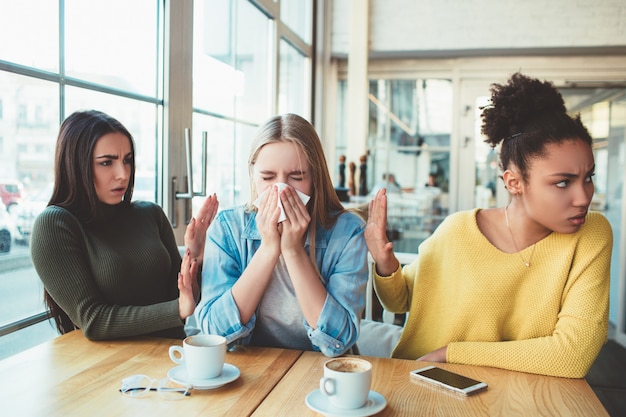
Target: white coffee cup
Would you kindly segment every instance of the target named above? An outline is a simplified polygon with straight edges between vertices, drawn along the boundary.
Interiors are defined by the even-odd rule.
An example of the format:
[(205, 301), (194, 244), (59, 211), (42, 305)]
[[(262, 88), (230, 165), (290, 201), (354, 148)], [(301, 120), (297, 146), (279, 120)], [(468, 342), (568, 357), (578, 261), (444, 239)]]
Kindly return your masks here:
[(174, 362), (185, 366), (188, 374), (191, 379), (209, 379), (217, 377), (221, 374), (225, 362), (226, 352), (226, 338), (218, 335), (195, 335), (187, 337), (183, 341), (183, 346), (171, 346), (169, 349), (169, 356)]
[(363, 407), (366, 404), (370, 390), (372, 374), (371, 373), (372, 367), (371, 363), (364, 359), (351, 357), (343, 357), (329, 360), (324, 363), (324, 376), (320, 380), (320, 391), (329, 398), (330, 403), (337, 408), (346, 409), (355, 409)]

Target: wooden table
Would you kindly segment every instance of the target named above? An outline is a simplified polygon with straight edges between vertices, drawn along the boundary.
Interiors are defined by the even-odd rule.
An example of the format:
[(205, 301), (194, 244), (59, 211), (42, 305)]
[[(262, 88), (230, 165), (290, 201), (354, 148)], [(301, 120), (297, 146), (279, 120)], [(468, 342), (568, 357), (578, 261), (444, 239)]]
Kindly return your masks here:
[[(468, 397), (451, 393), (443, 389), (410, 379), (409, 371), (432, 363), (407, 360), (363, 357), (373, 363), (372, 389), (383, 395), (387, 402), (386, 408), (375, 416), (498, 416), (609, 416), (585, 379), (570, 379), (541, 376), (492, 368), (447, 364), (434, 364), (447, 369), (489, 383), (489, 388), (484, 392)], [(307, 408), (304, 400), (309, 393), (319, 388), (319, 380), (323, 374), (323, 363), (329, 359), (315, 352), (304, 352), (295, 364), (255, 412), (253, 416), (316, 416), (320, 415)]]
[[(328, 358), (319, 353), (259, 347), (240, 347), (228, 353), (226, 361), (240, 368), (241, 375), (236, 381), (214, 390), (193, 390), (192, 395), (178, 401), (168, 401), (153, 392), (141, 398), (128, 398), (118, 392), (123, 378), (135, 374), (145, 374), (156, 379), (163, 378), (175, 364), (169, 359), (168, 349), (171, 344), (183, 345), (181, 340), (149, 338), (114, 341), (90, 342), (78, 331), (74, 331), (34, 348), (0, 361), (0, 414), (8, 416), (200, 416), (317, 416), (305, 403), (306, 396), (318, 388), (323, 364)], [(373, 363), (373, 389), (385, 397), (388, 406), (376, 416), (534, 416), (538, 415), (581, 416), (587, 417), (608, 415), (585, 380), (547, 377), (490, 368), (445, 364), (439, 366), (488, 383), (488, 390), (471, 397), (465, 397), (410, 379), (408, 372), (429, 363), (405, 360), (364, 357)]]
[(207, 390), (193, 390), (190, 396), (174, 402), (163, 399), (154, 391), (141, 398), (127, 398), (118, 391), (124, 378), (136, 374), (145, 374), (152, 378), (159, 379), (166, 377), (168, 370), (177, 365), (169, 359), (168, 350), (172, 344), (183, 345), (181, 340), (149, 338), (113, 341), (92, 342), (87, 340), (80, 331), (73, 331), (29, 350), (0, 361), (0, 415), (9, 416), (178, 416), (246, 416), (253, 412), (295, 362), (302, 352), (293, 350), (266, 348), (238, 348), (233, 352), (228, 352), (226, 362), (238, 366), (242, 375), (235, 381), (217, 389)]

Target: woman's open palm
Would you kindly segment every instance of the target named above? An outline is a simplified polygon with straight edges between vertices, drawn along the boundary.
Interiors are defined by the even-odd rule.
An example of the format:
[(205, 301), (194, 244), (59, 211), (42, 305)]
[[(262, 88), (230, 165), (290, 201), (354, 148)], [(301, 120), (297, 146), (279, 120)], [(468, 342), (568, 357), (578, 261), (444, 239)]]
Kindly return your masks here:
[(384, 276), (389, 275), (397, 269), (398, 263), (393, 253), (393, 243), (388, 240), (386, 232), (387, 222), (387, 202), (386, 189), (383, 188), (377, 192), (374, 198), (369, 204), (369, 210), (367, 224), (365, 231), (365, 238), (368, 249), (376, 264), (377, 271)]
[(219, 204), (216, 194), (213, 194), (207, 198), (197, 213), (196, 217), (192, 218), (185, 231), (184, 240), (185, 247), (189, 250), (191, 258), (194, 259), (201, 264), (202, 263), (207, 230), (217, 213)]

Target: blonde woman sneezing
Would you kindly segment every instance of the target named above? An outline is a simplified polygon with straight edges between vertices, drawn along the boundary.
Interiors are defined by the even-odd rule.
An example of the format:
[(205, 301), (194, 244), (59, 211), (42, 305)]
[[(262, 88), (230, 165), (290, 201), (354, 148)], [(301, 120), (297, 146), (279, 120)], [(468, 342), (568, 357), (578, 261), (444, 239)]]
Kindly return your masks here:
[(337, 356), (349, 350), (357, 340), (360, 320), (364, 307), (364, 297), (367, 278), (367, 251), (363, 235), (365, 224), (359, 216), (344, 210), (334, 190), (320, 141), (312, 125), (301, 117), (293, 114), (273, 117), (261, 127), (253, 144), (249, 162), (252, 203), (220, 212), (209, 229), (205, 248), (203, 276), (202, 300), (196, 309), (196, 317), (201, 332), (225, 335), (231, 344), (235, 343), (319, 351), (328, 356)]

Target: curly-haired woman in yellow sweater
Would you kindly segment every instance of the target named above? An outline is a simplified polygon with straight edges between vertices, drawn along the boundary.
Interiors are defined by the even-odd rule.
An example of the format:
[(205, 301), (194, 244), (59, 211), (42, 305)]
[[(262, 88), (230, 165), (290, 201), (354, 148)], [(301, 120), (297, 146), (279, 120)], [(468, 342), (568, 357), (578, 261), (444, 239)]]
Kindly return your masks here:
[(609, 223), (601, 214), (588, 211), (594, 192), (593, 176), (595, 168), (591, 137), (578, 116), (572, 118), (567, 114), (562, 97), (552, 84), (516, 73), (504, 85), (492, 84), (490, 105), (484, 109), (482, 131), (491, 147), (501, 144), (500, 162), (504, 184), (511, 197), (507, 207), (465, 211), (450, 215), (420, 247), (418, 260), (402, 269), (385, 234), (387, 206), (385, 190), (380, 190), (370, 204), (368, 224), (365, 232), (367, 245), (376, 263), (375, 288), (384, 307), (392, 312), (410, 312), (405, 327), (392, 357), (495, 367), (538, 374), (577, 378), (585, 376), (607, 338), (610, 257), (612, 248), (612, 233)]

